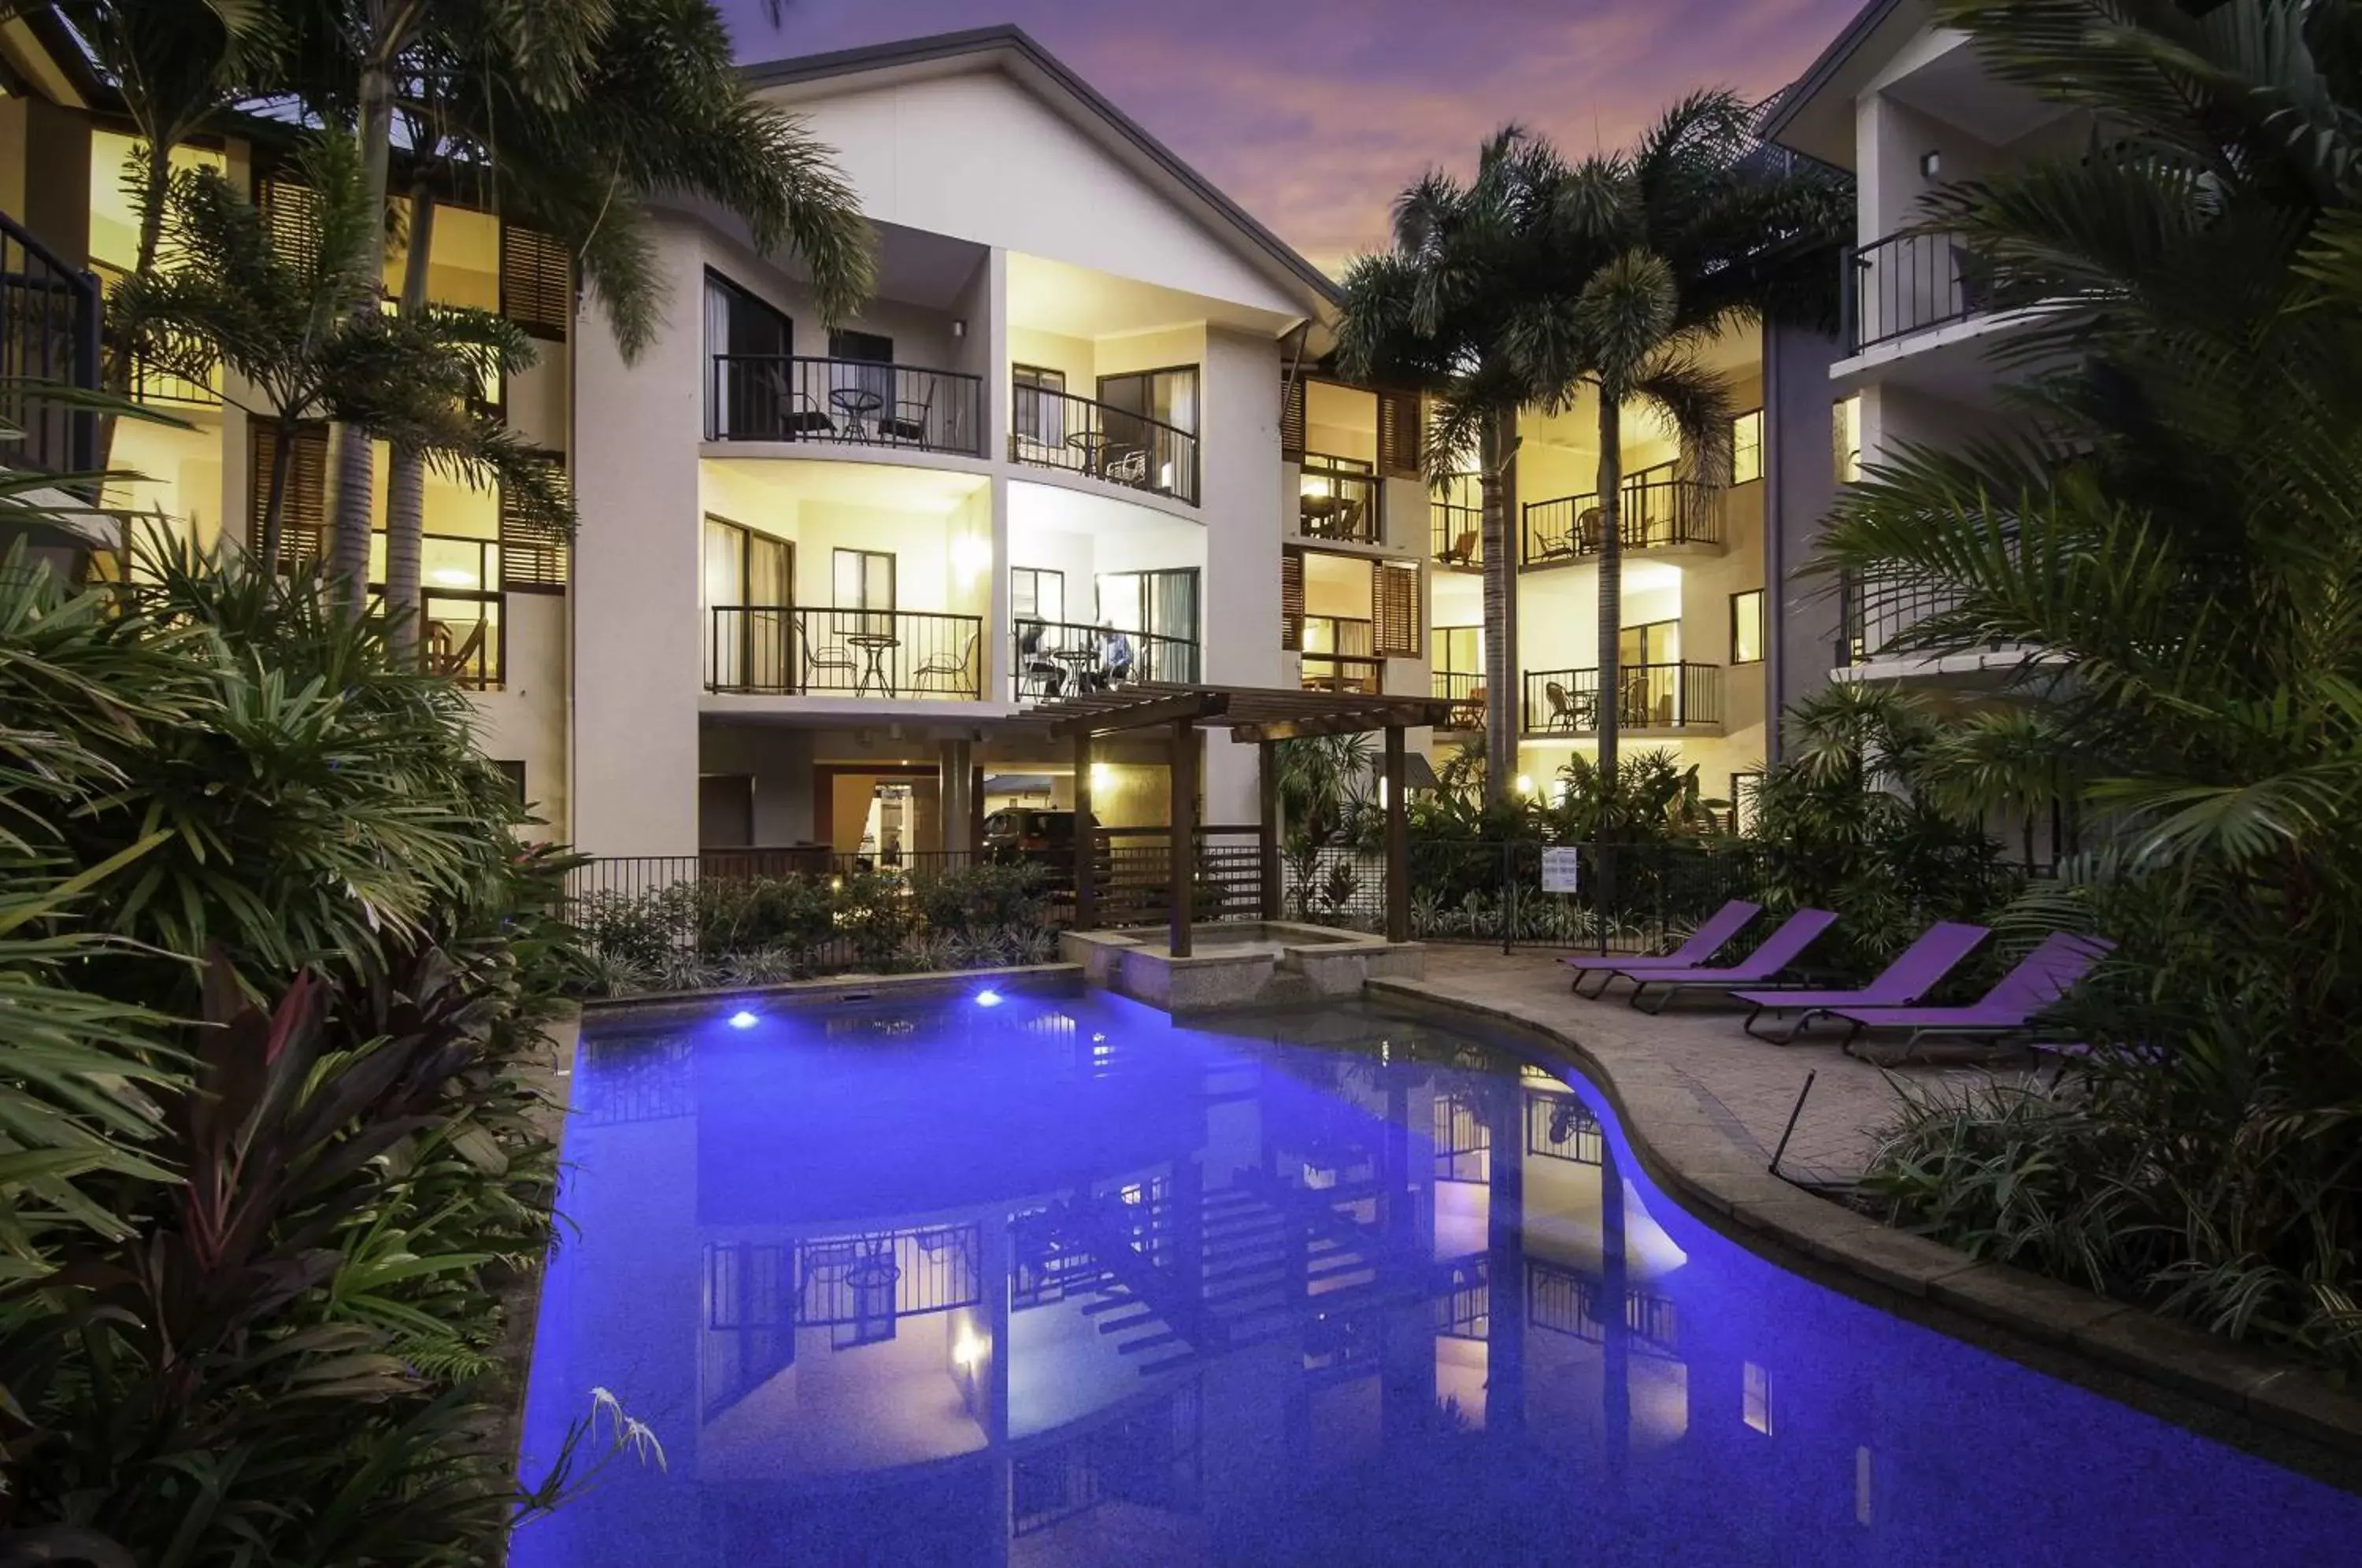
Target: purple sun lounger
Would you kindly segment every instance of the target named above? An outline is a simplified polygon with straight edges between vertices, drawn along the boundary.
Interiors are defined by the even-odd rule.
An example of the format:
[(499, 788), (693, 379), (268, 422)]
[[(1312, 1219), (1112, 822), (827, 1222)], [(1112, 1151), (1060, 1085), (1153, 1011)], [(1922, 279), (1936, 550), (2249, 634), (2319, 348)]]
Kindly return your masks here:
[(1975, 1003), (1952, 1008), (1847, 1007), (1827, 1010), (1854, 1025), (1842, 1045), (1851, 1055), (1856, 1039), (1866, 1030), (1908, 1030), (1901, 1057), (1907, 1058), (1924, 1037), (1931, 1035), (1995, 1039), (2025, 1032), (2036, 1014), (2066, 994), (2114, 946), (2105, 939), (2059, 933), (2046, 938)]
[(1678, 968), (1628, 968), (1617, 971), (1634, 983), (1628, 1002), (1638, 1009), (1643, 993), (1651, 987), (1662, 988), (1655, 1007), (1642, 1010), (1653, 1013), (1661, 1012), (1672, 998), (1685, 989), (1701, 988), (1727, 991), (1741, 987), (1760, 986), (1772, 981), (1839, 918), (1833, 912), (1814, 909), (1801, 909), (1793, 912), (1738, 964), (1720, 968), (1699, 966)]
[[(1680, 947), (1671, 954), (1653, 955), (1610, 955), (1566, 956), (1560, 961), (1577, 971), (1570, 988), (1577, 994), (1594, 998), (1603, 995), (1615, 975), (1652, 968), (1689, 966), (1706, 963), (1761, 911), (1758, 903), (1733, 899), (1700, 925)], [(1581, 990), (1582, 980), (1590, 973), (1600, 973), (1604, 977), (1598, 988), (1588, 994)]]
[[(1742, 1026), (1749, 1033), (1781, 1045), (1794, 1042), (1816, 1019), (1843, 1007), (1904, 1007), (1917, 1002), (1990, 934), (1987, 926), (1959, 922), (1943, 922), (1928, 928), (1869, 984), (1855, 991), (1745, 990), (1735, 992), (1735, 999), (1749, 1003), (1752, 1010)], [(1797, 1012), (1787, 1032), (1775, 1035), (1756, 1029), (1757, 1021), (1767, 1012)]]

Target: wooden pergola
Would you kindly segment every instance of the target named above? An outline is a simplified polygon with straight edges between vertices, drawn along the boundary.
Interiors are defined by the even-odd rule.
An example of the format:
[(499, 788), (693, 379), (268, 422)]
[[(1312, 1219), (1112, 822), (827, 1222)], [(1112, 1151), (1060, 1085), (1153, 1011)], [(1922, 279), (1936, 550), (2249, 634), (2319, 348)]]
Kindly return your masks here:
[(1386, 933), (1390, 942), (1409, 940), (1408, 839), (1406, 803), (1406, 730), (1445, 723), (1453, 708), (1451, 699), (1192, 684), (1141, 683), (1109, 691), (1076, 693), (1032, 707), (1025, 715), (1075, 745), (1076, 924), (1087, 930), (1096, 922), (1096, 845), (1090, 793), (1091, 745), (1095, 738), (1155, 730), (1169, 731), (1170, 841), (1169, 951), (1176, 957), (1190, 955), (1195, 873), (1196, 794), (1200, 733), (1207, 729), (1226, 728), (1236, 744), (1255, 744), (1259, 750), (1260, 835), (1264, 910), (1269, 917), (1280, 908), (1279, 812), (1276, 742), (1295, 738), (1383, 731), (1385, 825)]

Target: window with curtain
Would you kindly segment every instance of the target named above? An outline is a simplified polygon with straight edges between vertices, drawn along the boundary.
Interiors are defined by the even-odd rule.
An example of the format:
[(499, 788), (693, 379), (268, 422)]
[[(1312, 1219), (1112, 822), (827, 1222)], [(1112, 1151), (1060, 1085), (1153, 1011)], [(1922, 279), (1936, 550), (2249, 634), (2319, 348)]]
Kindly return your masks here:
[(891, 553), (839, 548), (833, 551), (833, 605), (839, 610), (857, 610), (870, 613), (855, 617), (834, 617), (838, 629), (878, 635), (893, 635), (893, 611), (895, 604), (895, 558)]
[(1062, 447), (1066, 437), (1065, 407), (1061, 395), (1066, 391), (1064, 371), (1043, 367), (1020, 364), (1012, 366), (1012, 424), (1018, 436), (1048, 447)]
[(1735, 665), (1760, 662), (1764, 656), (1764, 598), (1762, 590), (1752, 590), (1730, 595), (1730, 660)]
[(1680, 623), (1675, 619), (1623, 627), (1619, 636), (1619, 660), (1626, 668), (1678, 662)]
[(703, 521), (701, 591), (707, 610), (709, 683), (723, 690), (788, 690), (793, 627), (793, 545), (710, 514)]
[(1101, 575), (1095, 583), (1098, 617), (1119, 630), (1159, 639), (1135, 650), (1137, 678), (1143, 679), (1182, 681), (1198, 679), (1197, 655), (1199, 574), (1194, 568)]
[(802, 412), (792, 393), (788, 357), (792, 354), (792, 321), (784, 314), (717, 272), (705, 273), (703, 337), (711, 374), (708, 391), (708, 438), (766, 434), (782, 428), (790, 415)]

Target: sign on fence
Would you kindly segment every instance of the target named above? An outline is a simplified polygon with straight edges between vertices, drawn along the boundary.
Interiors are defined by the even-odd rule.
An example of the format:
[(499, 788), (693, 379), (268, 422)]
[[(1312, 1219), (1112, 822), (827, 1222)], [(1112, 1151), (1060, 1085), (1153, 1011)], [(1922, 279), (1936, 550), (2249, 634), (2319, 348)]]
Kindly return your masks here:
[(1580, 859), (1582, 852), (1579, 846), (1543, 847), (1540, 852), (1541, 889), (1546, 893), (1573, 894), (1580, 891)]

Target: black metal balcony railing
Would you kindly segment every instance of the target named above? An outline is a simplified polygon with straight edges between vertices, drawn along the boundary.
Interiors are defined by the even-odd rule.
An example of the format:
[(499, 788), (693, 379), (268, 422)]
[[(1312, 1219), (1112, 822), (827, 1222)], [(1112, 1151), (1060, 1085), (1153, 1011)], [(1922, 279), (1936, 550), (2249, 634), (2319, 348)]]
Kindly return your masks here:
[(964, 614), (810, 606), (714, 606), (709, 612), (706, 687), (712, 691), (747, 694), (880, 696), (891, 699), (978, 699), (981, 695), (981, 618)]
[(1308, 453), (1303, 459), (1298, 499), (1299, 530), (1304, 536), (1375, 544), (1382, 539), (1381, 483), (1374, 471), (1326, 455)]
[[(1685, 545), (1714, 545), (1721, 543), (1720, 505), (1708, 487), (1676, 477), (1676, 465), (1668, 462), (1635, 472), (1621, 483), (1618, 533), (1624, 550), (1638, 551)], [(1521, 508), (1521, 564), (1530, 567), (1573, 560), (1598, 553), (1604, 542), (1604, 513), (1595, 491), (1527, 503)]]
[(1021, 702), (1048, 701), (1080, 690), (1105, 690), (1139, 681), (1182, 683), (1198, 680), (1199, 647), (1198, 641), (1127, 630), (1111, 632), (1086, 624), (1018, 619), (1012, 636), (1011, 682), (1015, 699)]
[[(1721, 723), (1721, 671), (1719, 667), (1685, 662), (1625, 666), (1619, 670), (1617, 720), (1622, 729), (1658, 729), (1709, 726)], [(1523, 697), (1523, 727), (1527, 734), (1561, 735), (1595, 734), (1600, 713), (1599, 670), (1592, 668), (1527, 671)]]
[(708, 438), (719, 441), (813, 441), (865, 445), (972, 456), (982, 456), (981, 380), (975, 375), (908, 365), (820, 358), (769, 355), (716, 355), (712, 357), (708, 398)]
[[(419, 642), (425, 668), (470, 690), (497, 690), (503, 684), (505, 661), (504, 599), (498, 588), (496, 543), (457, 536), (425, 535), (425, 554), (434, 558), (462, 561), (472, 557), (478, 563), (472, 588), (436, 584), (430, 579), (422, 584)], [(385, 587), (381, 580), (370, 582), (370, 613), (383, 613)]]
[(1168, 496), (1195, 506), (1199, 498), (1198, 438), (1193, 433), (1127, 410), (1029, 383), (1014, 384), (1010, 453), (1011, 462), (1078, 473), (1124, 487)]
[(1430, 549), (1431, 558), (1441, 565), (1474, 569), (1483, 566), (1483, 511), (1480, 492), (1474, 475), (1456, 477), (1441, 493), (1429, 496)]
[(1453, 704), (1446, 727), (1458, 731), (1481, 730), (1484, 726), (1485, 710), (1487, 694), (1482, 673), (1438, 669), (1430, 672), (1431, 696), (1451, 700)]
[(1840, 586), (1841, 623), (1836, 651), (1836, 665), (1846, 668), (1883, 655), (1902, 634), (1932, 615), (1954, 608), (1956, 596), (1930, 585), (1868, 582), (1848, 577)]
[(88, 472), (97, 465), (95, 414), (44, 403), (25, 382), (48, 382), (86, 389), (97, 387), (100, 371), (100, 295), (96, 277), (72, 267), (12, 219), (0, 213), (0, 422), (23, 434), (17, 440), (0, 442), (0, 465), (62, 473)]
[(1848, 252), (1842, 275), (1849, 352), (1857, 352), (1911, 334), (1970, 318), (1992, 308), (1993, 291), (1992, 268), (1972, 254), (1960, 236), (1946, 233), (1898, 233)]
[(1304, 690), (1366, 694), (1379, 693), (1383, 685), (1383, 660), (1365, 657), (1320, 655), (1307, 652), (1301, 658), (1300, 685)]

